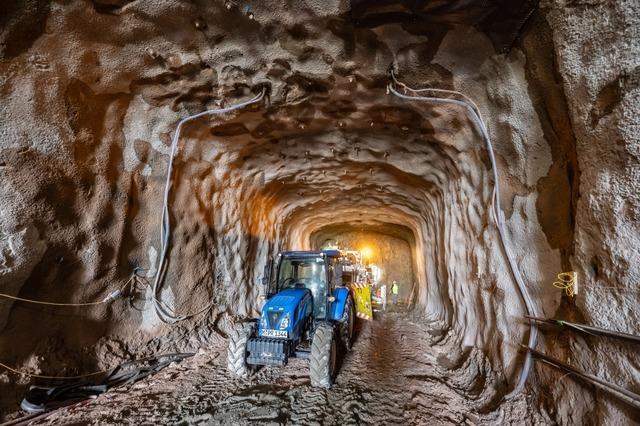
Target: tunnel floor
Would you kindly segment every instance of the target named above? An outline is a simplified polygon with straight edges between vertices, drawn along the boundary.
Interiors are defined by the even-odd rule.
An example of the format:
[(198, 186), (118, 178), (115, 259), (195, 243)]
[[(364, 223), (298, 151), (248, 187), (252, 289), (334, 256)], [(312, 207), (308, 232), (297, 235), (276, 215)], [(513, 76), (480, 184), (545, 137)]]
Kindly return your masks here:
[[(159, 373), (133, 385), (114, 389), (87, 403), (61, 410), (33, 424), (215, 424), (398, 424), (424, 425), (525, 424), (551, 424), (547, 416), (536, 411), (523, 395), (504, 404), (492, 396), (487, 404), (487, 396), (469, 391), (469, 368), (448, 364), (448, 347), (440, 343), (435, 344), (421, 318), (412, 313), (400, 310), (378, 315), (375, 321), (360, 323), (360, 331), (352, 351), (346, 355), (334, 385), (330, 390), (310, 387), (306, 361), (293, 359), (286, 368), (264, 368), (249, 379), (241, 380), (230, 377), (226, 370), (224, 346), (202, 349), (192, 358), (170, 366)], [(481, 379), (474, 387), (483, 388), (487, 380), (476, 368), (475, 374)]]

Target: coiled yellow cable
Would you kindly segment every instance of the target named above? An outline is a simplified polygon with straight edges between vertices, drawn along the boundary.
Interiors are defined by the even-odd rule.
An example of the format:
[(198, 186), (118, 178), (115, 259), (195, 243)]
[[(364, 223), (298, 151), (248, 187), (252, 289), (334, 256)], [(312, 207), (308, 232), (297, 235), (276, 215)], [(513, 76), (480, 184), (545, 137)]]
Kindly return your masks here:
[(557, 281), (553, 282), (553, 286), (560, 289), (564, 290), (568, 297), (574, 297), (577, 292), (577, 273), (574, 271), (570, 271), (568, 272), (562, 272), (557, 275)]

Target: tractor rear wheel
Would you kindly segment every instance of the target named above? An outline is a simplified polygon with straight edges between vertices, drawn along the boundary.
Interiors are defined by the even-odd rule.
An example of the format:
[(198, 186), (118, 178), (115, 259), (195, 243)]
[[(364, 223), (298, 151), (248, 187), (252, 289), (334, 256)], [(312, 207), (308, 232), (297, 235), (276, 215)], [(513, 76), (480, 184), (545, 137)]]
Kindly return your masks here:
[(340, 321), (340, 337), (343, 343), (346, 350), (351, 350), (353, 343), (353, 339), (355, 323), (354, 306), (352, 297), (349, 293), (346, 303), (342, 319)]
[(242, 323), (236, 325), (229, 335), (229, 340), (227, 356), (227, 365), (229, 372), (238, 377), (247, 377), (254, 372), (254, 368), (251, 366), (246, 363), (247, 354), (247, 346), (248, 340), (255, 334), (255, 324), (251, 323)]
[(316, 329), (312, 340), (310, 360), (310, 378), (312, 386), (327, 388), (331, 387), (336, 368), (337, 349), (334, 328), (330, 323), (322, 323)]

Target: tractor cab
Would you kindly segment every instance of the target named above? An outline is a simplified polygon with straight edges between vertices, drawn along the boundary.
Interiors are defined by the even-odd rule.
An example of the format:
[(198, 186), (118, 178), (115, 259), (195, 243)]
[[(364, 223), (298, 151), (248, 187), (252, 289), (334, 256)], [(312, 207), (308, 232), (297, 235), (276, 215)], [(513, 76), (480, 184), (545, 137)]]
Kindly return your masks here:
[(313, 304), (313, 319), (326, 319), (327, 313), (335, 299), (333, 295), (337, 286), (341, 286), (341, 282), (336, 282), (341, 273), (336, 273), (336, 269), (340, 269), (340, 252), (336, 251), (308, 252), (285, 252), (280, 254), (279, 258), (275, 283), (275, 292), (278, 293), (288, 289), (306, 289), (311, 293)]
[(311, 383), (325, 388), (331, 385), (335, 368), (336, 347), (339, 338), (350, 350), (352, 338), (354, 321), (353, 301), (349, 288), (342, 286), (342, 274), (341, 253), (337, 250), (318, 251), (295, 251), (283, 252), (278, 255), (276, 272), (272, 280), (272, 265), (267, 265), (263, 282), (265, 303), (257, 321), (240, 324), (230, 336), (228, 356), (228, 369), (237, 376), (247, 376), (259, 365), (285, 366), (291, 356), (309, 359)]

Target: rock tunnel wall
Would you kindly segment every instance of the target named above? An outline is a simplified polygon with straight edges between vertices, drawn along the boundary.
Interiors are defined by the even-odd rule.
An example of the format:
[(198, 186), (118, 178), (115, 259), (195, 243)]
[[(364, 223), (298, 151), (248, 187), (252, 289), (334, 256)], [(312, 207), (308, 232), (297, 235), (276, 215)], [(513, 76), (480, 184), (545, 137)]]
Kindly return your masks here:
[[(638, 313), (640, 272), (639, 265), (640, 253), (637, 242), (640, 237), (640, 192), (638, 188), (640, 173), (640, 147), (637, 118), (640, 111), (640, 60), (637, 54), (639, 46), (640, 8), (637, 2), (621, 1), (549, 6), (548, 20), (553, 32), (558, 67), (567, 97), (570, 117), (576, 138), (576, 153), (580, 171), (579, 198), (575, 205), (575, 231), (571, 264), (583, 281), (574, 305), (563, 301), (560, 313), (589, 324), (640, 335)], [(585, 371), (595, 372), (600, 377), (638, 393), (640, 366), (636, 347), (617, 341), (559, 334), (547, 340), (550, 350)], [(572, 422), (577, 410), (585, 410), (584, 419), (591, 415), (597, 423), (640, 423), (640, 412), (631, 410), (626, 404), (598, 393), (594, 395), (578, 391), (576, 382), (560, 380), (549, 396), (554, 399), (570, 393), (578, 395), (573, 402), (559, 407), (556, 416), (561, 422)], [(555, 380), (562, 375), (552, 371), (548, 380)]]
[[(108, 306), (79, 310), (36, 309), (47, 328), (35, 326), (33, 306), (3, 302), (0, 307), (2, 359), (37, 371), (62, 372), (168, 348), (191, 348), (219, 339), (232, 318), (253, 315), (258, 307), (259, 281), (267, 258), (281, 249), (307, 248), (315, 232), (333, 224), (359, 221), (364, 207), (370, 227), (404, 226), (412, 232), (417, 287), (416, 302), (437, 334), (458, 346), (478, 348), (502, 376), (499, 393), (513, 385), (523, 359), (517, 348), (526, 336), (522, 304), (507, 267), (489, 210), (492, 180), (487, 154), (477, 129), (459, 108), (407, 102), (386, 93), (387, 68), (393, 60), (407, 84), (461, 90), (478, 103), (494, 140), (509, 241), (540, 315), (551, 317), (559, 310), (588, 313), (598, 302), (589, 295), (573, 306), (551, 286), (557, 272), (576, 266), (583, 275), (633, 283), (637, 254), (612, 239), (602, 248), (598, 234), (633, 236), (634, 198), (622, 189), (614, 193), (624, 217), (603, 206), (612, 181), (598, 174), (601, 153), (615, 166), (614, 151), (630, 159), (611, 175), (624, 188), (635, 188), (632, 125), (624, 121), (638, 94), (632, 59), (627, 58), (621, 85), (605, 86), (609, 74), (598, 64), (591, 80), (585, 81), (574, 56), (583, 39), (595, 41), (598, 32), (588, 29), (598, 13), (588, 6), (578, 12), (551, 1), (532, 17), (520, 40), (508, 55), (497, 54), (487, 36), (472, 28), (389, 24), (370, 29), (350, 23), (347, 2), (254, 3), (252, 20), (236, 5), (227, 10), (223, 2), (13, 2), (5, 4), (0, 87), (3, 102), (0, 111), (0, 235), (0, 287), (3, 292), (36, 299), (72, 302), (99, 299), (126, 281), (136, 266), (151, 280), (158, 257), (161, 195), (173, 131), (179, 118), (205, 109), (228, 106), (254, 95), (265, 83), (269, 88), (269, 102), (218, 118), (202, 119), (185, 126), (174, 167), (171, 210), (174, 227), (163, 299), (182, 312), (195, 311), (213, 301), (211, 312), (173, 327), (162, 325), (151, 309), (149, 286), (139, 285), (134, 303), (121, 299)], [(581, 396), (574, 401), (555, 400), (559, 422), (579, 424), (590, 412), (606, 418), (626, 418), (629, 409), (571, 383), (567, 388)], [(625, 362), (633, 354), (608, 355), (600, 348), (595, 362), (577, 357), (585, 367), (624, 377), (630, 385), (637, 368)], [(614, 297), (606, 316), (623, 330), (630, 322), (615, 310), (631, 312), (633, 300)], [(578, 178), (590, 204), (597, 203), (613, 222), (598, 228), (597, 212), (578, 202)], [(601, 12), (638, 17), (631, 6), (602, 5)], [(556, 376), (537, 367), (534, 383), (550, 387)], [(603, 137), (620, 142), (613, 147), (589, 148)], [(566, 346), (543, 341), (554, 352), (567, 354)], [(585, 15), (576, 39), (574, 16)], [(31, 28), (29, 39), (15, 36), (26, 27)], [(563, 393), (565, 384), (553, 384), (554, 392)], [(603, 408), (586, 409), (595, 398)], [(562, 89), (570, 93), (568, 112)]]

